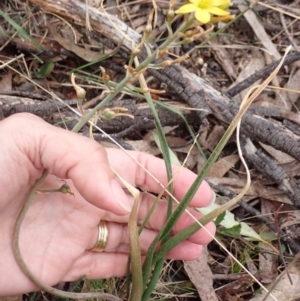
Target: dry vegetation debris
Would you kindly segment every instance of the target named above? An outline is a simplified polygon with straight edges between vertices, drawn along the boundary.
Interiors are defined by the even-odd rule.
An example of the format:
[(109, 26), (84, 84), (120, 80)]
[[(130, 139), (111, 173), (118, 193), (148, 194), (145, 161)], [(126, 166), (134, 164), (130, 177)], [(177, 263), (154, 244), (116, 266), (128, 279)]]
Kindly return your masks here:
[[(299, 0), (259, 2), (250, 9), (245, 1), (235, 0), (229, 11), (236, 15), (245, 13), (222, 32), (217, 32), (226, 25), (220, 22), (210, 33), (198, 37), (190, 44), (175, 43), (168, 50), (168, 59), (174, 59), (188, 53), (189, 57), (179, 64), (157, 69), (148, 67), (145, 73), (153, 98), (181, 112), (195, 133), (199, 133), (198, 140), (206, 157), (210, 154), (239, 108), (239, 103), (252, 86), (260, 83), (275, 67), (288, 45), (294, 48), (270, 87), (259, 96), (243, 119), (241, 128), (243, 151), (251, 170), (252, 185), (239, 207), (234, 209), (236, 219), (247, 223), (261, 237), (260, 242), (241, 235), (239, 227), (225, 227), (220, 225), (218, 237), (230, 252), (264, 285), (272, 283), (285, 268), (283, 262), (289, 262), (300, 249), (299, 211), (300, 203), (299, 169), (300, 152), (299, 81), (300, 39)], [(132, 41), (138, 43), (147, 26), (151, 9), (155, 9), (149, 41), (154, 48), (168, 36), (166, 21), (170, 1), (153, 0), (137, 1), (91, 1), (61, 0), (59, 6), (57, 1), (30, 1), (7, 0), (0, 3), (0, 61), (8, 65), (0, 70), (0, 98), (2, 119), (16, 112), (29, 112), (39, 115), (47, 121), (70, 129), (78, 118), (68, 107), (77, 107), (76, 94), (70, 80), (70, 73), (75, 72), (77, 84), (86, 89), (86, 100), (81, 109), (87, 110), (102, 100), (124, 77), (132, 48)], [(168, 263), (154, 299), (163, 298), (185, 300), (199, 295), (202, 301), (211, 300), (262, 300), (262, 296), (254, 297), (261, 290), (258, 284), (216, 243), (212, 243), (197, 262), (184, 264), (184, 269), (175, 262)], [(154, 122), (150, 109), (145, 103), (137, 81), (133, 80), (130, 85), (115, 99), (110, 103), (110, 107), (124, 107), (136, 118), (132, 119), (125, 117), (98, 121), (98, 125), (127, 149), (136, 149), (157, 155), (161, 152), (155, 145), (153, 136)], [(240, 191), (245, 184), (245, 174), (236, 151), (235, 139), (232, 139), (208, 175), (208, 179), (219, 196), (218, 201), (224, 202)], [(202, 168), (205, 160), (196, 147), (190, 148), (193, 141), (183, 119), (177, 114), (163, 107), (156, 106), (170, 146), (181, 162), (188, 156), (187, 167), (197, 172)], [(290, 272), (294, 282), (293, 291), (285, 275), (273, 295), (279, 300), (296, 300), (299, 296), (299, 271), (294, 267)], [(176, 30), (185, 19), (177, 14), (172, 24), (172, 30)], [(94, 138), (103, 141), (107, 139), (95, 129)], [(122, 292), (124, 288), (120, 279), (113, 284)], [(143, 50), (140, 56), (141, 61), (148, 54)], [(163, 57), (155, 61), (157, 65), (167, 58)], [(53, 93), (65, 103), (55, 101)], [(204, 281), (202, 270), (209, 271)], [(64, 284), (66, 289), (75, 289), (72, 285)], [(189, 277), (196, 289), (190, 289)], [(85, 127), (82, 134), (87, 135), (89, 128)], [(44, 295), (37, 295), (37, 299), (44, 299)], [(179, 6), (179, 1), (175, 1), (175, 7)], [(35, 297), (23, 296), (31, 300)], [(84, 289), (91, 286), (85, 283)]]

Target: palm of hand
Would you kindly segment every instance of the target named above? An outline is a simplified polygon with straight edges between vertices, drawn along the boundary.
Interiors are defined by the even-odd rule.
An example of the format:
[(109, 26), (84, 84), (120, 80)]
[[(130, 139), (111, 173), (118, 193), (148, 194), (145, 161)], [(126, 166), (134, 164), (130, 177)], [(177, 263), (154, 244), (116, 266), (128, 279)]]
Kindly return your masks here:
[[(73, 281), (85, 275), (92, 278), (103, 278), (125, 275), (128, 252), (128, 234), (126, 226), (129, 213), (117, 202), (110, 184), (114, 176), (107, 162), (105, 150), (93, 141), (51, 126), (36, 118), (26, 114), (10, 118), (2, 122), (0, 129), (0, 144), (5, 146), (0, 157), (0, 191), (4, 191), (0, 197), (0, 267), (5, 271), (7, 276), (0, 284), (0, 294), (22, 293), (38, 289), (21, 271), (13, 255), (12, 244), (13, 228), (17, 217), (33, 186), (41, 176), (44, 169), (48, 170), (50, 174), (44, 184), (43, 189), (55, 189), (61, 186), (61, 178), (73, 180), (66, 180), (75, 196), (59, 193), (46, 193), (38, 194), (27, 214), (21, 230), (20, 241), (21, 251), (30, 270), (44, 282), (50, 285), (63, 281)], [(108, 158), (115, 170), (131, 184), (156, 194), (161, 191), (160, 185), (148, 176), (123, 152), (109, 149)], [(211, 237), (201, 230), (168, 254), (172, 258), (192, 259), (198, 256), (201, 251), (201, 245), (210, 241)], [(151, 218), (140, 238), (142, 253), (145, 253), (156, 234), (165, 222), (166, 202), (161, 202)], [(131, 153), (137, 160), (148, 169), (166, 186), (167, 181), (163, 161), (148, 155), (139, 153)], [(95, 253), (88, 250), (96, 243), (98, 224), (101, 219), (109, 220), (109, 230), (108, 243), (104, 253)], [(175, 196), (180, 200), (196, 176), (184, 169), (182, 174), (175, 179)], [(212, 193), (205, 182), (191, 204), (198, 207), (208, 205)], [(143, 193), (138, 219), (144, 219), (155, 198), (150, 193)], [(174, 228), (174, 233), (179, 231), (191, 223), (192, 219), (184, 215)], [(214, 227), (211, 223), (207, 228), (213, 234)], [(125, 196), (127, 203), (131, 196)], [(199, 218), (199, 213), (193, 214)]]
[[(75, 191), (75, 197), (68, 195), (64, 195), (60, 193), (54, 193), (38, 194), (27, 214), (26, 218), (22, 226), (20, 238), (20, 245), (23, 256), (31, 271), (45, 282), (51, 285), (63, 280), (74, 280), (90, 273), (88, 268), (92, 263), (92, 258), (87, 250), (91, 248), (96, 240), (98, 222), (106, 212), (86, 202), (73, 187), (71, 191)], [(2, 227), (0, 231), (0, 237), (5, 238), (6, 246), (1, 252), (1, 256), (4, 262), (2, 265), (6, 266), (10, 271), (19, 270), (18, 266), (11, 251), (12, 235), (14, 224), (21, 206), (28, 196), (27, 192), (22, 198), (22, 202), (16, 202), (20, 195), (13, 197), (4, 210), (1, 210), (0, 216), (0, 220), (6, 219), (1, 214), (11, 214), (10, 222), (6, 225), (9, 231)], [(58, 178), (52, 176), (47, 179), (46, 187), (54, 188), (61, 184)], [(16, 283), (23, 283), (23, 280), (18, 281), (15, 276)], [(29, 189), (24, 185), (24, 191)], [(24, 277), (21, 272), (19, 276)], [(26, 287), (29, 283), (25, 283)]]

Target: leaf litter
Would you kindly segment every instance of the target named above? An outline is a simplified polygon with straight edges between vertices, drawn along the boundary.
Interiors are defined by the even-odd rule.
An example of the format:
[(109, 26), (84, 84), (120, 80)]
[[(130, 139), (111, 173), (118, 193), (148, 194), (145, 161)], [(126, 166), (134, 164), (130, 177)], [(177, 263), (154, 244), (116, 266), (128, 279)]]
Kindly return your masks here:
[[(125, 72), (123, 67), (126, 63), (126, 56), (121, 46), (117, 54), (112, 50), (119, 46), (108, 47), (110, 40), (103, 36), (101, 42), (91, 35), (87, 35), (80, 26), (70, 26), (60, 19), (39, 11), (35, 20), (30, 18), (31, 30), (25, 26), (25, 31), (30, 32), (36, 43), (29, 38), (21, 38), (16, 34), (16, 29), (5, 19), (1, 24), (0, 53), (1, 60), (6, 60), (22, 50), (31, 64), (22, 62), (15, 66), (23, 74), (25, 69), (32, 76), (46, 62), (54, 62), (53, 70), (41, 78), (34, 79), (36, 83), (52, 89), (63, 99), (74, 98), (74, 93), (69, 78), (69, 70), (82, 70), (80, 84), (86, 85), (87, 99), (91, 99), (104, 91), (108, 92), (114, 88), (98, 80), (100, 75), (99, 64), (107, 71), (112, 82), (118, 82)], [(299, 47), (300, 41), (299, 35), (300, 23), (291, 7), (297, 12), (297, 1), (281, 1), (277, 0), (272, 2), (271, 8), (259, 3), (246, 13), (222, 34), (218, 35), (204, 46), (198, 47), (205, 37), (189, 45), (177, 45), (167, 50), (175, 55), (180, 55), (188, 51), (191, 55), (182, 64), (188, 71), (203, 78), (219, 92), (224, 93), (231, 87), (244, 80), (251, 74), (277, 59), (281, 58), (285, 48), (292, 42)], [(243, 261), (251, 272), (264, 284), (270, 284), (284, 270), (278, 248), (282, 249), (287, 264), (295, 254), (287, 243), (279, 246), (275, 237), (279, 234), (272, 231), (257, 216), (253, 217), (243, 209), (236, 207), (219, 223), (220, 227), (218, 238), (238, 259)], [(216, 244), (212, 243), (208, 247), (208, 256), (204, 251), (199, 259), (194, 262), (184, 263), (184, 268), (178, 274), (176, 280), (184, 281), (188, 277), (197, 289), (191, 294), (176, 294), (176, 288), (161, 288), (154, 300), (161, 294), (168, 293), (168, 299), (184, 300), (194, 297), (204, 300), (263, 300), (259, 286), (238, 268)], [(288, 193), (259, 170), (252, 168), (252, 185), (244, 199), (264, 216), (274, 220), (273, 213), (284, 203), (284, 207), (279, 214), (279, 226), (298, 243), (300, 243), (299, 216)], [(272, 83), (274, 87), (268, 89), (256, 99), (255, 104), (268, 109), (277, 109), (278, 115), (259, 115), (259, 118), (269, 120), (290, 129), (299, 125), (299, 62), (283, 68)], [(234, 193), (238, 193), (245, 185), (245, 171), (238, 158), (234, 139), (232, 139), (210, 172), (208, 179)], [(146, 27), (149, 13), (153, 6), (152, 1), (125, 1), (121, 3), (111, 0), (103, 3), (107, 13), (112, 13), (138, 33), (143, 33)], [(195, 171), (200, 168), (204, 161), (196, 147), (190, 148), (193, 142), (183, 123), (166, 133), (174, 155), (182, 163), (189, 154), (188, 167)], [(214, 112), (209, 121), (210, 125), (201, 132), (198, 140), (207, 156), (214, 148), (228, 124), (228, 120), (221, 114)], [(299, 162), (289, 154), (258, 140), (256, 146), (260, 146), (275, 162), (281, 166), (297, 186), (299, 179)], [(289, 269), (294, 284), (291, 286), (285, 274), (272, 293), (278, 300), (296, 300), (299, 296), (299, 270), (296, 264)], [(136, 149), (160, 156), (159, 148), (150, 137), (153, 133), (151, 127), (140, 131), (136, 129), (125, 138), (126, 142)], [(2, 92), (19, 91), (36, 92), (36, 85), (16, 74), (2, 70), (0, 84)], [(151, 42), (157, 43), (166, 36), (165, 18), (169, 4), (165, 1), (156, 1), (157, 9), (157, 25), (151, 35)], [(157, 98), (183, 102), (172, 89), (166, 89), (166, 93)], [(233, 1), (231, 12), (237, 14), (248, 7), (243, 1)], [(26, 5), (18, 1), (10, 1), (21, 14), (25, 19)], [(149, 76), (150, 87), (154, 89), (165, 90), (165, 86)], [(193, 120), (189, 122), (194, 131), (198, 130), (199, 121)], [(1, 10), (9, 15), (11, 7), (1, 3)], [(135, 96), (124, 93), (119, 100), (130, 99)], [(219, 196), (216, 203), (220, 204), (229, 198)], [(233, 100), (242, 99), (245, 91), (241, 91)], [(181, 17), (176, 16), (175, 28), (182, 21)], [(122, 291), (124, 286), (120, 280), (117, 286)], [(40, 53), (39, 45), (44, 46), (45, 52)], [(221, 23), (216, 26), (215, 31), (225, 25)], [(161, 281), (173, 282), (167, 277)], [(283, 86), (287, 91), (275, 89)], [(99, 8), (100, 2), (91, 5)], [(43, 295), (38, 295), (35, 299), (42, 299)], [(175, 1), (176, 8), (182, 3)], [(244, 239), (255, 238), (258, 242)], [(166, 122), (165, 127), (174, 126)], [(59, 117), (51, 116), (52, 120)], [(270, 297), (266, 300), (274, 300)]]

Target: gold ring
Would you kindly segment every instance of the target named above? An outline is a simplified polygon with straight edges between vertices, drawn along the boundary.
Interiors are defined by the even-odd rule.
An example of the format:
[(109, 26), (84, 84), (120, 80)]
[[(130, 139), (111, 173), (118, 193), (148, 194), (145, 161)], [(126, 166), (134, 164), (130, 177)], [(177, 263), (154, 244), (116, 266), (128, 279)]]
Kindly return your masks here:
[(102, 219), (99, 223), (98, 228), (98, 236), (96, 244), (94, 246), (90, 251), (97, 252), (103, 252), (106, 246), (108, 239), (108, 230), (107, 221), (103, 220)]

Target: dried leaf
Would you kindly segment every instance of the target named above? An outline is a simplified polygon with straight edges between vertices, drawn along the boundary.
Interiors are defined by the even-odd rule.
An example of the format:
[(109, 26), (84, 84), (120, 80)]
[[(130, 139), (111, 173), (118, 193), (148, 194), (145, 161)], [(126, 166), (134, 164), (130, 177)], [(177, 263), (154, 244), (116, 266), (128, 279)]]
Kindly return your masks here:
[[(292, 204), (290, 199), (280, 190), (274, 187), (269, 186), (265, 186), (258, 181), (252, 182), (250, 188), (247, 192), (244, 198), (246, 200), (252, 199), (257, 197), (264, 198), (268, 200), (271, 200), (287, 204)], [(244, 179), (226, 178), (228, 177), (218, 178), (213, 178), (209, 177), (208, 179), (215, 184), (219, 184), (230, 190), (234, 191), (235, 193), (239, 193), (244, 187), (246, 182)]]
[(211, 271), (207, 263), (207, 249), (205, 246), (200, 256), (197, 260), (191, 261), (184, 261), (184, 267), (186, 272), (196, 288), (202, 301), (219, 301), (214, 291), (213, 284), (213, 276)]
[(292, 226), (292, 225), (296, 225), (300, 224), (300, 211), (296, 210), (295, 211), (287, 213), (287, 216), (282, 219), (281, 220), (280, 227), (281, 229)]
[[(278, 270), (278, 256), (273, 254), (274, 251), (275, 250), (268, 245), (269, 244), (259, 243), (259, 247), (262, 249), (259, 253), (259, 266), (260, 272), (261, 270), (260, 276), (263, 281), (263, 283), (269, 283), (273, 282), (275, 277), (276, 277)], [(265, 248), (266, 252), (263, 252), (263, 248), (264, 250)]]
[(296, 160), (294, 160), (288, 163), (281, 164), (281, 166), (285, 171), (290, 178), (292, 178), (299, 175), (300, 173), (300, 162)]
[(237, 155), (230, 155), (219, 160), (214, 164), (208, 173), (207, 177), (215, 177), (220, 178), (224, 176), (238, 161), (239, 160), (239, 156)]
[(151, 154), (155, 156), (160, 155), (158, 154), (162, 154), (161, 153), (158, 147), (154, 146), (150, 143), (148, 141), (142, 140), (134, 140), (130, 141), (126, 141), (126, 143), (130, 144), (134, 149), (141, 152), (145, 152), (149, 154)]
[[(287, 89), (296, 90), (298, 91), (299, 90), (300, 74), (300, 69), (298, 69), (292, 76), (287, 83), (286, 86)], [(297, 93), (291, 92), (287, 92), (287, 95), (289, 99), (292, 104), (295, 104), (299, 97), (299, 94)]]
[[(248, 63), (245, 64), (241, 70), (241, 71), (236, 79), (236, 81), (230, 86), (232, 87), (234, 86), (245, 79), (249, 77), (249, 74), (251, 74), (258, 70), (262, 69), (265, 65), (265, 61), (262, 55), (257, 51), (252, 51), (253, 55)], [(243, 99), (247, 93), (248, 89), (244, 91), (242, 91), (239, 95), (239, 101)], [(260, 83), (260, 81), (257, 81), (250, 86), (249, 85), (249, 89), (254, 86)]]
[(236, 67), (232, 61), (232, 60), (228, 52), (225, 48), (219, 47), (217, 46), (222, 43), (216, 39), (212, 40), (208, 43), (212, 46), (213, 51), (215, 54), (218, 61), (222, 66), (223, 69), (227, 74), (230, 78), (232, 80), (236, 79), (237, 75)]
[[(272, 292), (272, 295), (279, 301), (293, 301), (298, 300), (296, 299), (300, 297), (300, 276), (299, 267), (295, 265), (289, 269), (289, 273), (292, 279), (293, 283), (293, 285), (291, 285), (291, 284), (287, 275), (287, 274), (284, 275), (275, 288)], [(250, 300), (251, 301), (262, 301), (267, 293), (263, 292), (262, 294), (258, 295)], [(272, 296), (268, 296), (265, 301), (274, 301), (274, 298)]]
[(287, 154), (282, 152), (282, 151), (277, 150), (271, 146), (261, 143), (259, 144), (276, 160), (279, 164), (286, 163), (294, 161), (294, 158)]
[(2, 78), (0, 82), (0, 91), (3, 92), (11, 91), (12, 89), (12, 72), (8, 71)]
[[(275, 280), (278, 274), (278, 255), (274, 253), (274, 247), (268, 244), (260, 243), (259, 242), (259, 246), (263, 249), (259, 254), (259, 267), (261, 272), (260, 274), (261, 278), (264, 283), (270, 283)], [(267, 216), (273, 213), (275, 209), (273, 202), (269, 202), (261, 198), (261, 210), (262, 214)], [(273, 240), (277, 240), (277, 237), (275, 233), (269, 229), (267, 225), (261, 225), (260, 228), (261, 235), (267, 240), (269, 241)], [(266, 252), (262, 251), (266, 249)], [(276, 243), (274, 241), (275, 245), (276, 247)]]
[[(277, 59), (281, 59), (281, 56), (278, 51), (276, 47), (272, 42), (270, 38), (266, 32), (265, 29), (259, 20), (258, 17), (253, 10), (248, 10), (244, 15), (245, 19), (246, 19), (258, 38), (262, 44), (268, 51), (271, 55), (272, 55)], [(238, 6), (239, 10), (241, 11), (245, 10), (248, 7), (242, 3), (244, 3), (243, 1), (239, 1), (240, 4)]]
[(88, 62), (97, 61), (98, 61), (105, 55), (101, 52), (96, 52), (77, 46), (74, 41), (70, 41), (66, 39), (66, 37), (61, 36), (59, 32), (57, 30), (55, 26), (50, 26), (50, 29), (53, 36), (56, 41), (64, 48), (74, 53), (80, 57), (81, 58)]
[(216, 125), (211, 132), (208, 137), (206, 142), (209, 146), (209, 147), (212, 151), (218, 143), (225, 132), (224, 128), (225, 127)]

